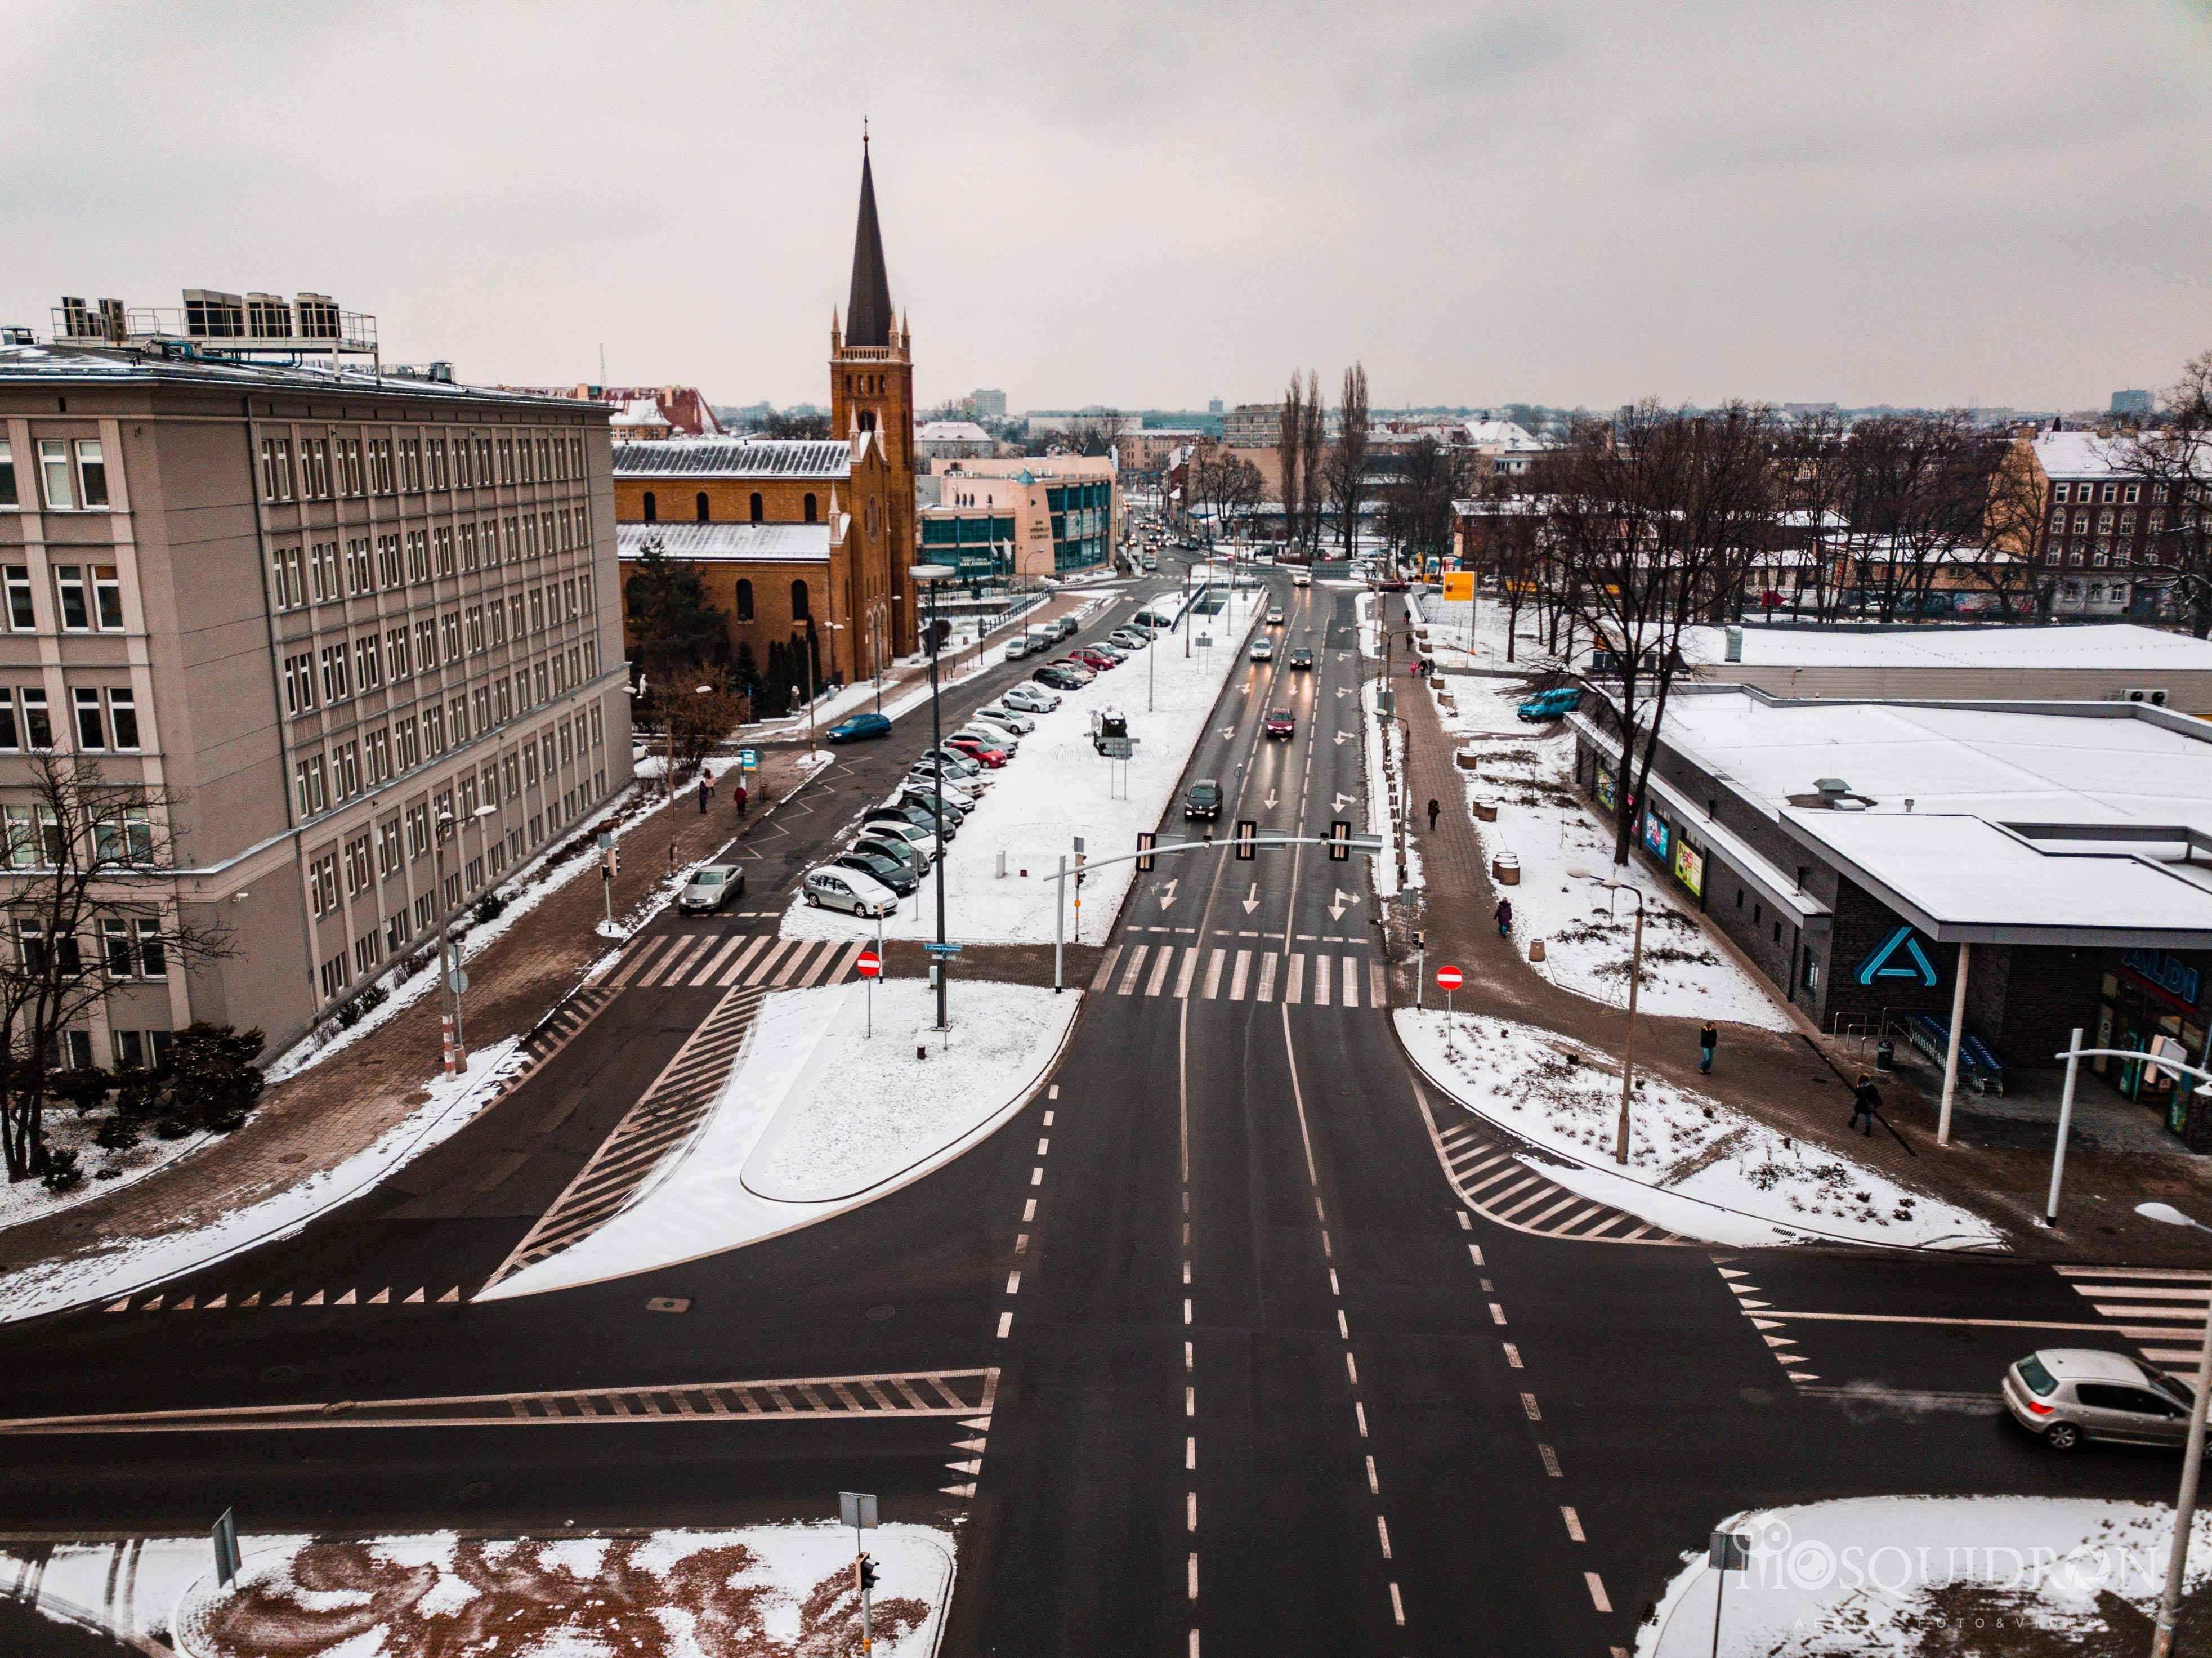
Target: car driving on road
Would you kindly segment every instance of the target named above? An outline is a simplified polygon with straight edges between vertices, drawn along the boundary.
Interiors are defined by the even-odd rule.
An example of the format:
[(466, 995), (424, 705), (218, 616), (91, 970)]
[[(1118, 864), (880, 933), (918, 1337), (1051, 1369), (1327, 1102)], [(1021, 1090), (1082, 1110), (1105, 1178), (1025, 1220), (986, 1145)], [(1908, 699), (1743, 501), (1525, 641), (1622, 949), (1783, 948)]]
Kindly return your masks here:
[(892, 728), (890, 720), (883, 714), (876, 713), (862, 713), (851, 715), (828, 728), (823, 735), (828, 743), (837, 744), (890, 736)]
[(1264, 722), (1264, 734), (1268, 738), (1293, 737), (1295, 732), (1295, 720), (1291, 709), (1277, 708), (1270, 711)]
[(1310, 671), (1314, 665), (1314, 657), (1311, 649), (1299, 647), (1291, 651), (1286, 659), (1286, 666), (1294, 671)]
[(744, 890), (744, 872), (736, 865), (704, 865), (694, 871), (679, 893), (677, 908), (684, 913), (713, 913), (720, 911), (733, 898), (741, 896)]
[(1182, 813), (1186, 819), (1213, 819), (1218, 817), (1222, 799), (1222, 792), (1218, 780), (1212, 779), (1194, 780), (1186, 793)]
[(1272, 661), (1273, 653), (1272, 642), (1264, 636), (1253, 641), (1249, 653), (1249, 659), (1255, 662)]
[(2072, 1450), (2085, 1438), (2161, 1446), (2183, 1445), (2195, 1394), (2190, 1384), (2132, 1357), (2098, 1350), (2050, 1349), (2035, 1351), (2008, 1366), (2002, 1382), (2003, 1400), (2014, 1419), (2054, 1450)]
[(1270, 607), (1266, 615), (1266, 625), (1272, 627), (1279, 627), (1283, 625), (1285, 621), (1285, 613), (1280, 607)]

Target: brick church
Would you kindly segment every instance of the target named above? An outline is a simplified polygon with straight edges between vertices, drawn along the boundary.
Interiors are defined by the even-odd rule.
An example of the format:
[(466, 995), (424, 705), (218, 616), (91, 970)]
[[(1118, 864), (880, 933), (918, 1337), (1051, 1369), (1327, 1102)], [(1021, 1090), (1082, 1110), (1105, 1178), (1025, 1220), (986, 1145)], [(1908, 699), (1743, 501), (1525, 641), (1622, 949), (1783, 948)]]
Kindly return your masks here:
[(616, 443), (613, 465), (617, 541), (626, 574), (649, 544), (697, 574), (707, 597), (726, 616), (732, 658), (744, 647), (763, 665), (773, 642), (805, 647), (810, 634), (823, 683), (865, 678), (917, 648), (916, 597), (908, 568), (915, 560), (915, 495), (911, 335), (892, 305), (866, 139), (849, 294), (842, 324), (834, 308), (830, 337), (830, 438), (823, 440), (708, 437)]

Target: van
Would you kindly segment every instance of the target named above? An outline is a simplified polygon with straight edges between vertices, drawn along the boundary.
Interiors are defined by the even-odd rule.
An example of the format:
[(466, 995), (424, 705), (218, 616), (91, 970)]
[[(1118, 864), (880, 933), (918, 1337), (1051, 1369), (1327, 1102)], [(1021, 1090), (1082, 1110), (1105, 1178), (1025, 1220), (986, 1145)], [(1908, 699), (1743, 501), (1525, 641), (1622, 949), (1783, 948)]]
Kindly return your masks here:
[(1055, 629), (1054, 639), (1064, 639), (1073, 636), (1078, 630), (1079, 625), (1074, 615), (1069, 614), (1058, 617), (1049, 625)]

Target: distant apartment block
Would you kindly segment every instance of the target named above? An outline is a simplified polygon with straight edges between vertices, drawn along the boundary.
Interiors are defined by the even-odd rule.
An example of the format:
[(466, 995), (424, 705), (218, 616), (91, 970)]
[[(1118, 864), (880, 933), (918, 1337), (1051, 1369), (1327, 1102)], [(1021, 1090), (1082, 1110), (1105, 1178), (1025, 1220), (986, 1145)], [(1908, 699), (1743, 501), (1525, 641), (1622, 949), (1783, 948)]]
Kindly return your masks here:
[(2155, 398), (2154, 392), (2145, 388), (2115, 391), (2111, 397), (2109, 411), (2112, 415), (2145, 416), (2155, 412)]
[(978, 389), (973, 392), (971, 399), (977, 419), (1004, 419), (1007, 413), (1007, 395), (1000, 389)]

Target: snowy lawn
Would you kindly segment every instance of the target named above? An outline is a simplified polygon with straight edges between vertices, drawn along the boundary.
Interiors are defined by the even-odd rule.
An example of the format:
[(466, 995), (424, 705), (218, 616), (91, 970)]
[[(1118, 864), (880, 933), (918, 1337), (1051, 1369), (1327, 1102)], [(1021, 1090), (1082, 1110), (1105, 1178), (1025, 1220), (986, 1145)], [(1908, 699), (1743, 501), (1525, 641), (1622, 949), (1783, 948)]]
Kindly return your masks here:
[(928, 1029), (935, 1013), (927, 980), (888, 980), (874, 988), (872, 1038), (867, 986), (859, 983), (775, 993), (763, 1002), (718, 1102), (690, 1148), (596, 1234), (505, 1280), (478, 1299), (497, 1299), (603, 1281), (734, 1248), (826, 1219), (895, 1191), (951, 1161), (995, 1132), (1042, 1084), (1081, 1002), (1079, 993), (958, 978), (950, 985), (951, 1040)]
[[(1393, 719), (1387, 726), (1378, 718), (1378, 682), (1363, 678), (1359, 695), (1365, 789), (1365, 833), (1381, 838), (1384, 847), (1368, 859), (1376, 895), (1387, 898), (1398, 894), (1396, 806), (1407, 756), (1405, 730)], [(1409, 832), (1406, 838), (1407, 886), (1417, 888), (1425, 885), (1417, 839)]]
[(216, 1137), (204, 1132), (173, 1139), (161, 1139), (148, 1122), (139, 1145), (125, 1151), (107, 1151), (95, 1145), (94, 1137), (116, 1114), (112, 1108), (100, 1108), (95, 1114), (80, 1114), (72, 1106), (50, 1102), (42, 1116), (46, 1145), (54, 1151), (75, 1151), (85, 1177), (67, 1192), (51, 1192), (38, 1179), (0, 1182), (0, 1230), (58, 1213), (82, 1202), (120, 1190)]
[[(1514, 631), (1511, 661), (1507, 659), (1509, 611), (1493, 595), (1481, 594), (1474, 603), (1473, 629), (1467, 625), (1470, 606), (1467, 601), (1445, 602), (1435, 591), (1417, 595), (1414, 604), (1418, 624), (1425, 629), (1433, 659), (1446, 671), (1465, 668), (1525, 671), (1534, 674), (1565, 665), (1562, 657), (1545, 649), (1545, 625), (1533, 600), (1523, 604)], [(1564, 642), (1569, 636), (1563, 624), (1560, 637)]]
[(1612, 827), (1594, 818), (1573, 786), (1573, 736), (1564, 729), (1546, 738), (1516, 718), (1522, 695), (1513, 679), (1448, 674), (1437, 687), (1455, 704), (1443, 720), (1462, 750), (1479, 756), (1475, 769), (1460, 771), (1468, 811), (1479, 798), (1497, 803), (1497, 820), (1474, 823), (1486, 860), (1510, 850), (1521, 862), (1521, 884), (1503, 892), (1514, 904), (1516, 938), (1524, 954), (1534, 939), (1546, 942), (1546, 959), (1534, 966), (1564, 990), (1613, 1006), (1625, 1008), (1635, 900), (1565, 875), (1568, 865), (1631, 882), (1645, 897), (1645, 925), (1639, 1009), (1656, 1014), (1711, 1019), (1786, 1031), (1796, 1027), (1770, 991), (1715, 943), (1694, 913), (1680, 906), (1667, 879), (1638, 861), (1613, 868)]
[(1717, 1242), (1752, 1245), (1832, 1240), (1953, 1250), (1996, 1248), (1999, 1236), (1986, 1222), (1817, 1146), (1806, 1145), (1707, 1096), (1680, 1090), (1657, 1075), (1639, 1078), (1633, 1097), (1629, 1163), (1612, 1162), (1620, 1090), (1619, 1066), (1568, 1039), (1534, 1027), (1458, 1013), (1431, 1009), (1399, 1009), (1395, 1015), (1401, 1038), (1422, 1072), (1460, 1105), (1571, 1166), (1534, 1156), (1522, 1159), (1557, 1183), (1677, 1232)]
[[(230, 1593), (216, 1590), (204, 1535), (0, 1549), (0, 1589), (14, 1582), (49, 1619), (108, 1630), (131, 1645), (200, 1658), (422, 1658), (478, 1651), (514, 1658), (601, 1658), (617, 1653), (709, 1658), (804, 1658), (859, 1649), (860, 1612), (852, 1578), (853, 1533), (831, 1522), (606, 1536), (568, 1533), (502, 1541), (459, 1537), (449, 1532), (350, 1540), (269, 1535), (240, 1538), (243, 1572)], [(890, 1658), (924, 1658), (934, 1649), (952, 1583), (954, 1537), (935, 1527), (892, 1522), (870, 1531), (866, 1546), (880, 1574), (871, 1606), (873, 1638)]]
[[(1891, 1497), (1844, 1499), (1739, 1514), (1717, 1527), (1752, 1538), (1748, 1568), (1729, 1574), (1720, 1606), (1719, 1654), (1729, 1658), (2045, 1658), (2145, 1652), (2173, 1535), (2173, 1510), (2162, 1504), (2063, 1498)], [(1717, 1582), (1701, 1539), (1638, 1635), (1637, 1658), (1705, 1658), (1713, 1651)], [(2185, 1630), (2212, 1612), (2212, 1512), (2197, 1514), (2181, 1617)]]
[(334, 1167), (226, 1214), (213, 1223), (161, 1236), (122, 1242), (98, 1253), (41, 1265), (0, 1282), (0, 1322), (28, 1318), (81, 1303), (135, 1292), (171, 1277), (194, 1271), (256, 1244), (297, 1231), (321, 1214), (361, 1194), (416, 1157), (456, 1133), (498, 1095), (501, 1084), (525, 1062), (514, 1037), (471, 1054), (470, 1071), (457, 1078), (441, 1078), (423, 1086), (424, 1103), (368, 1147)]
[[(1049, 943), (1054, 939), (1058, 892), (1048, 876), (1077, 834), (1086, 837), (1090, 856), (1103, 859), (1134, 852), (1138, 830), (1157, 829), (1228, 677), (1244, 659), (1244, 642), (1264, 607), (1265, 594), (1242, 594), (1218, 616), (1192, 618), (1212, 645), (1185, 655), (1182, 632), (1166, 635), (1079, 690), (1063, 693), (1060, 708), (1037, 717), (1037, 730), (1021, 739), (1020, 754), (999, 771), (952, 842), (945, 865), (947, 937), (959, 942)], [(1134, 864), (1125, 860), (1088, 876), (1083, 890), (1084, 936), (1095, 941), (1116, 913), (1133, 877)], [(873, 938), (876, 923), (808, 906), (796, 893), (781, 931), (798, 938)], [(1089, 736), (1091, 711), (1108, 708), (1124, 712), (1138, 745), (1131, 762), (1110, 762), (1098, 756)], [(937, 935), (934, 878), (883, 925), (886, 938), (933, 938)], [(1146, 589), (1136, 607), (1180, 594), (1180, 588)], [(1146, 712), (1147, 674), (1151, 674), (1152, 712)], [(997, 875), (1000, 853), (1006, 853), (1006, 874)], [(1242, 716), (1258, 720), (1265, 711), (1255, 707)]]

